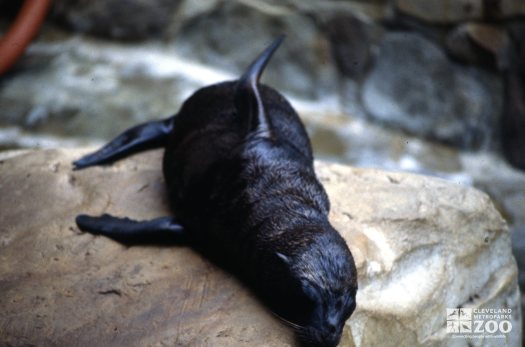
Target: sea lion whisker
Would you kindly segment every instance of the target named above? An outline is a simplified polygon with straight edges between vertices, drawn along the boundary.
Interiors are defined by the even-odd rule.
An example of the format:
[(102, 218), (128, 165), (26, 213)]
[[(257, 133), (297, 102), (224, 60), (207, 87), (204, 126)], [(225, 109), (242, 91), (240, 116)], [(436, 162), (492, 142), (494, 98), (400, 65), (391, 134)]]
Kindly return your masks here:
[(281, 321), (287, 325), (293, 328), (294, 330), (299, 331), (305, 329), (305, 327), (296, 323), (292, 322), (289, 320), (283, 317), (274, 311), (272, 309), (271, 313)]

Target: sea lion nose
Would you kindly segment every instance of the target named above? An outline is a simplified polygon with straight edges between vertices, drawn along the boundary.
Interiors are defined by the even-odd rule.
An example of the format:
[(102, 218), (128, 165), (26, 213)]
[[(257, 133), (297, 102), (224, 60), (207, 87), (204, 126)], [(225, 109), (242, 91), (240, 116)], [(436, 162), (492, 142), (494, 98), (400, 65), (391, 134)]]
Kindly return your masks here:
[(323, 337), (324, 343), (323, 341), (323, 346), (337, 346), (340, 340), (342, 331), (337, 325), (332, 323), (328, 323), (326, 327), (325, 333)]
[(337, 330), (334, 324), (329, 324), (327, 329), (328, 333), (332, 335), (336, 333)]
[(329, 334), (325, 336), (321, 345), (321, 346), (326, 347), (336, 347), (339, 343), (340, 339), (340, 335), (336, 334)]
[(311, 345), (321, 347), (336, 347), (340, 341), (341, 335), (341, 331), (334, 325), (326, 325), (323, 332), (319, 332), (317, 336), (317, 342)]

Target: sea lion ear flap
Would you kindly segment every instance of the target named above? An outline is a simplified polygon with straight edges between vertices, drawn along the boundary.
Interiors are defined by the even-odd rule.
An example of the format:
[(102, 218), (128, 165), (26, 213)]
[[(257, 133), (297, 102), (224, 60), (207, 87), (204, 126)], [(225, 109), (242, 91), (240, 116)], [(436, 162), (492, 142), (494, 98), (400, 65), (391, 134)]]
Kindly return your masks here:
[(268, 118), (265, 112), (263, 104), (258, 87), (258, 83), (264, 69), (272, 56), (284, 39), (286, 35), (281, 35), (258, 56), (251, 64), (245, 72), (239, 79), (237, 83), (234, 98), (235, 107), (240, 116), (246, 120), (247, 128), (247, 133), (256, 132), (258, 136), (267, 137), (271, 137), (271, 133)]
[(281, 259), (285, 264), (290, 264), (291, 261), (290, 258), (282, 253), (278, 252), (276, 252), (277, 257)]

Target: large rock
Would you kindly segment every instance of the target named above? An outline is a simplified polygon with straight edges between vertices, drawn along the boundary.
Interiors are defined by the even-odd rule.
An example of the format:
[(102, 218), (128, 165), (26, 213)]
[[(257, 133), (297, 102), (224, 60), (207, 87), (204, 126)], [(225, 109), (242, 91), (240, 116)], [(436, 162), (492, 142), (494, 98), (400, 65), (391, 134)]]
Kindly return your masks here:
[(436, 0), (395, 0), (397, 9), (403, 13), (407, 14), (426, 21), (442, 23), (455, 22), (467, 19), (477, 18), (481, 17), (483, 10), (482, 0), (454, 0), (450, 1)]
[(181, 0), (73, 0), (55, 0), (53, 10), (54, 18), (75, 31), (103, 37), (125, 40), (136, 40), (162, 37), (170, 24), (176, 8)]
[(393, 126), (397, 126), (416, 134), (468, 149), (484, 147), (488, 147), (496, 134), (496, 120), (494, 116), (501, 113), (502, 105), (502, 89), (501, 82), (497, 77), (473, 67), (466, 69), (450, 62), (440, 47), (417, 33), (393, 32), (386, 34), (380, 45), (376, 63), (364, 84), (362, 91), (364, 106), (374, 118)]
[(505, 30), (500, 27), (486, 24), (474, 23), (467, 23), (458, 26), (447, 35), (446, 42), (446, 48), (451, 55), (463, 62), (482, 65), (492, 68), (505, 69), (509, 64), (508, 50), (510, 42), (509, 38)]
[[(321, 178), (336, 175), (338, 185), (332, 178), (327, 186), (330, 194), (357, 198), (348, 205), (348, 201), (331, 198), (334, 210), (343, 213), (334, 217), (334, 223), (341, 230), (351, 229), (355, 234), (354, 239), (348, 238), (366, 262), (360, 265), (360, 288), (357, 301), (360, 308), (349, 321), (357, 346), (489, 346), (520, 345), (521, 325), (519, 292), (516, 287), (517, 270), (511, 254), (509, 236), (503, 221), (495, 211), (487, 196), (477, 191), (426, 177), (373, 171), (353, 170), (353, 178), (344, 167), (330, 167), (319, 171)], [(498, 308), (511, 308), (517, 319), (512, 322), (515, 335), (506, 340), (454, 340), (445, 331), (443, 309), (456, 307), (473, 308), (487, 307)], [(506, 299), (496, 297), (503, 294)]]
[[(517, 228), (516, 228), (512, 234), (512, 245), (514, 254), (518, 265), (520, 269), (525, 268), (525, 224), (524, 224)], [(521, 271), (519, 274), (519, 284), (522, 290), (525, 290), (525, 272)]]
[(525, 14), (525, 3), (521, 0), (426, 0), (395, 0), (396, 8), (401, 12), (425, 21), (442, 24), (451, 23), (473, 19), (498, 19), (517, 16)]
[(370, 48), (371, 44), (367, 24), (355, 16), (348, 14), (339, 14), (334, 15), (326, 20), (324, 26), (330, 41), (331, 48), (334, 59), (339, 71), (344, 75), (351, 77), (358, 77), (367, 67), (370, 62)]
[[(72, 172), (70, 162), (87, 150), (49, 150), (26, 152), (0, 160), (0, 279), (0, 345), (155, 346), (211, 345), (216, 346), (275, 346), (296, 345), (293, 334), (256, 301), (252, 295), (233, 278), (186, 247), (125, 247), (109, 239), (79, 232), (74, 223), (75, 214), (82, 212), (96, 214), (104, 212), (144, 219), (169, 214), (160, 169), (160, 151), (145, 153), (110, 166)], [(331, 220), (347, 241), (355, 257), (359, 277), (358, 308), (348, 323), (342, 339), (342, 346), (520, 346), (521, 320), (516, 264), (510, 250), (510, 238), (506, 225), (486, 195), (474, 189), (427, 177), (317, 163), (316, 169), (331, 198), (332, 205)], [(512, 309), (512, 329), (505, 338), (469, 339), (453, 338), (445, 332), (447, 308), (473, 308)]]
[(503, 153), (507, 160), (515, 167), (525, 171), (525, 156), (523, 150), (525, 147), (525, 22), (514, 23), (511, 31), (511, 35), (514, 40), (514, 45), (511, 51), (511, 63), (509, 67), (505, 72), (504, 85), (504, 98), (505, 102), (501, 120), (501, 138)]
[(280, 34), (287, 33), (287, 40), (272, 59), (271, 66), (264, 72), (264, 81), (270, 85), (279, 86), (280, 90), (287, 91), (308, 99), (317, 99), (335, 92), (337, 78), (336, 71), (332, 63), (328, 40), (320, 32), (314, 20), (287, 7), (269, 5), (255, 1), (238, 2), (226, 1), (218, 4), (212, 11), (203, 13), (184, 24), (177, 34), (176, 51), (184, 57), (212, 66), (230, 71), (237, 75), (238, 71), (243, 71), (249, 62)]

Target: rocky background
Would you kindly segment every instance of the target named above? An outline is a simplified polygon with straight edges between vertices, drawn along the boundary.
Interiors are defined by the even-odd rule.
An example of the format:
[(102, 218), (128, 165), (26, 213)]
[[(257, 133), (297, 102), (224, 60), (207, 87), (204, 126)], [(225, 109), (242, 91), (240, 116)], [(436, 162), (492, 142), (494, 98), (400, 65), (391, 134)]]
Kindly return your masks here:
[[(192, 91), (203, 85), (236, 77), (256, 54), (277, 35), (284, 32), (288, 37), (265, 72), (264, 81), (286, 94), (305, 120), (318, 157), (361, 166), (410, 171), (443, 177), (459, 184), (476, 186), (489, 194), (511, 227), (514, 253), (521, 269), (520, 286), (525, 289), (525, 59), (525, 2), (521, 0), (310, 0), (242, 0), (232, 1), (210, 0), (55, 0), (47, 22), (38, 38), (13, 70), (0, 78), (0, 149), (44, 147), (69, 147), (108, 139), (132, 124), (173, 114)], [(0, 0), (0, 30), (5, 30), (16, 13), (19, 1)]]

